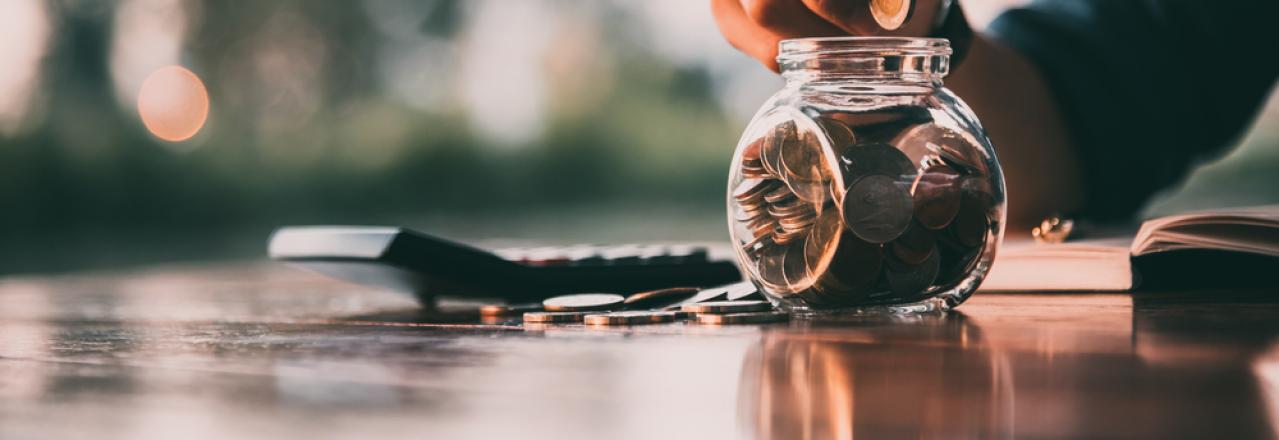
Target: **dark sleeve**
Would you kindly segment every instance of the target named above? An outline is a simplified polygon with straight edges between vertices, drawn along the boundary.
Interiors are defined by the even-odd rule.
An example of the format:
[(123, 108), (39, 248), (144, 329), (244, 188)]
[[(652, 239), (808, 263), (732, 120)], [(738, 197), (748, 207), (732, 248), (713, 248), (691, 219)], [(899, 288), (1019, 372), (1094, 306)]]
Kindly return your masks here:
[(1249, 126), (1279, 73), (1279, 0), (1065, 0), (1055, 1), (1039, 0), (1026, 7), (1005, 12), (990, 25), (990, 35), (1028, 57), (1040, 69), (1060, 105), (1084, 170), (1086, 207), (1081, 216), (1104, 221), (1130, 218), (1153, 193), (1179, 180), (1194, 162), (1233, 144)]

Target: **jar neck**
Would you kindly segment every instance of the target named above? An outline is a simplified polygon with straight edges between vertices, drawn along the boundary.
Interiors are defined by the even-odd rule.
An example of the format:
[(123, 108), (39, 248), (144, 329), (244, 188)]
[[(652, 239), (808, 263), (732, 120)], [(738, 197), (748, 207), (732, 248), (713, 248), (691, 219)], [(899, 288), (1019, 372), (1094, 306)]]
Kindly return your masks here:
[(854, 83), (898, 84), (918, 86), (941, 87), (943, 77), (948, 73), (951, 50), (946, 39), (895, 37), (835, 37), (831, 38), (809, 38), (785, 40), (780, 43), (778, 61), (782, 75), (789, 84), (820, 83)]

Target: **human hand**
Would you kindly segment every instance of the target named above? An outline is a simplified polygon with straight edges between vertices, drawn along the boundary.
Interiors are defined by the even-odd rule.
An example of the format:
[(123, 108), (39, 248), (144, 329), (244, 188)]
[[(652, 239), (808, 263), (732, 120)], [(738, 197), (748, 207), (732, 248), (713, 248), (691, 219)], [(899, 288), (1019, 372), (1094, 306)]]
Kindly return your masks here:
[(756, 59), (774, 71), (778, 70), (776, 59), (779, 43), (782, 39), (830, 36), (926, 36), (930, 31), (941, 6), (946, 0), (914, 0), (914, 12), (899, 29), (885, 31), (872, 17), (870, 4), (874, 2), (890, 10), (898, 3), (908, 8), (912, 0), (711, 0), (712, 11), (721, 32), (733, 46)]

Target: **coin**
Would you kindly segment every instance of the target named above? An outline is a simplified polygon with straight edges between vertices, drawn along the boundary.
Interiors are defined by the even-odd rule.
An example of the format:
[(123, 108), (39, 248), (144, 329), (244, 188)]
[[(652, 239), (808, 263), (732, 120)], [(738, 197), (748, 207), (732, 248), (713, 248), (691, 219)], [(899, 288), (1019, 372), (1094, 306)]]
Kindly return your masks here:
[(755, 324), (779, 322), (785, 321), (790, 318), (785, 312), (755, 312), (753, 313), (706, 314), (699, 314), (696, 318), (696, 323), (704, 325), (721, 325), (744, 324)]
[(866, 242), (850, 234), (842, 234), (829, 266), (827, 273), (841, 284), (853, 288), (869, 286), (877, 280), (883, 263), (882, 246)]
[(833, 151), (840, 152), (845, 148), (854, 144), (856, 141), (853, 131), (846, 125), (837, 119), (826, 117), (818, 117), (815, 120), (825, 133), (831, 145)]
[(771, 310), (772, 306), (769, 302), (756, 300), (743, 300), (739, 301), (719, 301), (705, 302), (693, 304), (686, 304), (681, 307), (682, 311), (701, 314), (719, 314), (764, 311)]
[(890, 141), (896, 138), (904, 131), (909, 130), (912, 126), (929, 123), (933, 120), (931, 115), (927, 109), (915, 106), (893, 106), (878, 108), (870, 111), (852, 112), (832, 112), (822, 115), (841, 122), (853, 132), (857, 142), (864, 143)]
[(878, 25), (882, 28), (890, 31), (899, 29), (909, 19), (914, 7), (912, 0), (870, 0), (869, 7), (872, 16)]
[(925, 169), (914, 182), (912, 189), (916, 219), (918, 223), (930, 229), (937, 230), (948, 226), (958, 212), (960, 203), (960, 175), (948, 165), (934, 165)]
[(785, 143), (794, 138), (796, 134), (796, 127), (794, 122), (789, 120), (775, 126), (765, 137), (761, 147), (760, 157), (764, 168), (772, 175), (780, 177), (784, 175), (784, 171), (781, 167), (781, 151)]
[(965, 193), (962, 199), (960, 208), (950, 228), (956, 240), (961, 244), (968, 247), (976, 247), (982, 244), (990, 225), (985, 212), (985, 205), (975, 196)]
[(842, 198), (842, 213), (844, 222), (855, 235), (870, 243), (884, 243), (892, 240), (901, 235), (909, 225), (913, 214), (913, 202), (909, 193), (893, 178), (881, 175), (872, 175), (860, 179), (846, 191)]
[(629, 307), (640, 308), (659, 308), (666, 305), (679, 302), (692, 297), (698, 293), (700, 289), (693, 287), (673, 287), (671, 288), (659, 289), (636, 293), (629, 296), (624, 300), (624, 304)]
[(757, 238), (772, 236), (778, 226), (775, 220), (768, 216), (764, 216), (753, 220), (747, 224), (748, 229), (752, 232), (753, 236)]
[(578, 311), (576, 312), (525, 312), (522, 319), (526, 323), (568, 323), (581, 322), (586, 315), (591, 314), (591, 312)]
[(527, 304), (515, 304), (511, 305), (505, 304), (487, 304), (480, 306), (479, 313), (483, 316), (497, 316), (516, 315), (533, 311), (541, 311), (544, 307), (539, 303), (531, 303)]
[(922, 264), (914, 265), (897, 264), (895, 260), (889, 259), (892, 264), (888, 264), (884, 273), (889, 286), (893, 293), (903, 296), (911, 296), (920, 294), (927, 290), (934, 282), (940, 270), (940, 257), (937, 252), (933, 252)]
[(747, 281), (744, 281), (726, 286), (727, 291), (726, 295), (726, 299), (730, 301), (734, 301), (758, 299), (763, 299), (759, 291), (755, 285)]
[(908, 264), (921, 264), (936, 251), (936, 244), (931, 232), (916, 221), (903, 234), (887, 246), (894, 257)]
[(783, 273), (789, 292), (797, 292), (806, 289), (812, 285), (813, 278), (808, 269), (808, 264), (806, 260), (804, 239), (791, 242), (788, 246), (783, 258)]
[(795, 193), (798, 198), (815, 203), (824, 203), (826, 195), (824, 182), (829, 181), (831, 173), (825, 161), (822, 146), (813, 133), (809, 132), (804, 132), (793, 141), (785, 143), (782, 150), (782, 157), (781, 162), (784, 182)]
[(891, 142), (910, 157), (934, 156), (953, 168), (966, 174), (985, 175), (987, 169), (984, 162), (981, 158), (978, 147), (958, 132), (936, 123), (927, 123), (918, 125), (901, 133)]
[(788, 230), (782, 229), (774, 231), (773, 236), (773, 241), (779, 245), (788, 245), (796, 239), (803, 236), (806, 231), (802, 229), (798, 229)]
[(764, 195), (780, 186), (778, 180), (766, 179), (746, 179), (739, 183), (733, 194), (734, 199), (740, 202), (746, 202), (762, 200)]
[(907, 181), (913, 181), (916, 177), (916, 168), (909, 158), (895, 147), (884, 143), (859, 144), (845, 150), (842, 155), (842, 159), (848, 167), (850, 179), (856, 180), (868, 175), (883, 175), (901, 179)]
[(743, 150), (742, 158), (743, 162), (752, 161), (757, 161), (761, 159), (761, 147), (767, 139), (766, 137), (762, 137), (756, 139), (746, 146)]
[(824, 212), (816, 218), (806, 237), (804, 251), (808, 274), (819, 275), (825, 269), (824, 265), (828, 263), (839, 243), (839, 239), (842, 227), (838, 210), (831, 209)]
[(597, 326), (616, 325), (632, 325), (651, 324), (669, 322), (675, 321), (680, 315), (679, 313), (670, 311), (622, 311), (602, 314), (589, 314), (583, 318), (583, 322), (587, 325)]
[(604, 310), (621, 306), (625, 299), (622, 295), (601, 293), (587, 293), (585, 294), (574, 294), (558, 296), (546, 299), (542, 304), (547, 311), (556, 312), (585, 311)]
[(793, 192), (788, 188), (784, 186), (778, 186), (778, 187), (765, 193), (763, 197), (766, 202), (775, 204), (782, 203), (786, 201), (793, 200), (795, 196)]

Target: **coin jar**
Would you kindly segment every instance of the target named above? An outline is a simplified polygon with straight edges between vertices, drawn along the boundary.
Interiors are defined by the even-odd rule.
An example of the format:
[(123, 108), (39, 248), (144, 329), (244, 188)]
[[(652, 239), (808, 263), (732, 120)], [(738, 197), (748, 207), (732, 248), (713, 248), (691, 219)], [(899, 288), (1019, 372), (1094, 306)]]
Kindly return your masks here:
[(795, 314), (823, 315), (882, 309), (897, 311), (932, 311), (952, 309), (971, 296), (987, 273), (1002, 237), (1005, 220), (1005, 186), (993, 147), (972, 111), (943, 85), (951, 51), (947, 40), (926, 38), (844, 37), (784, 40), (777, 58), (786, 84), (759, 109), (736, 146), (728, 183), (728, 224), (738, 263), (745, 274), (775, 306)]

